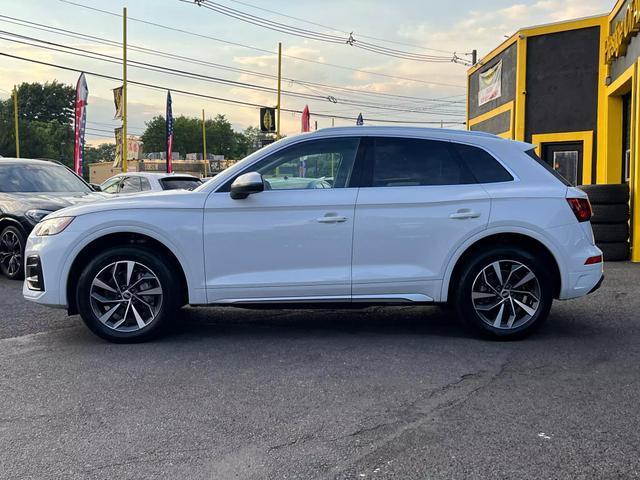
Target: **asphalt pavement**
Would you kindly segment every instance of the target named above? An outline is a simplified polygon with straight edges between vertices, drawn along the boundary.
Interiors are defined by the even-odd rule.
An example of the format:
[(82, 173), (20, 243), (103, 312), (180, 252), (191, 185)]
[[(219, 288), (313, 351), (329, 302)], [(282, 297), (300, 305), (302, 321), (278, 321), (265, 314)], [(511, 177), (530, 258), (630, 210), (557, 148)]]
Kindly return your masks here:
[(438, 307), (400, 307), (313, 311), (257, 311), (234, 309), (183, 309), (172, 334), (151, 344), (113, 345), (94, 337), (77, 318), (23, 301), (20, 283), (0, 280), (0, 478), (5, 479), (188, 479), (632, 479), (640, 476), (640, 264), (608, 264), (603, 289), (584, 299), (555, 303), (549, 322), (534, 336), (519, 342), (499, 342), (476, 339)]

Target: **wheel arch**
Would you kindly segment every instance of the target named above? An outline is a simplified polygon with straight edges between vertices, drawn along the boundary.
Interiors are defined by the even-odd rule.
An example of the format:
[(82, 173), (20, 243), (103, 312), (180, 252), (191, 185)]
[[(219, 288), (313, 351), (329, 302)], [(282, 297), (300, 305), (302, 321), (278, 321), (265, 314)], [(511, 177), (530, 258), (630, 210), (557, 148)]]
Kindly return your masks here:
[(66, 301), (69, 314), (78, 314), (75, 286), (83, 268), (90, 259), (98, 253), (109, 247), (128, 245), (142, 245), (159, 253), (165, 260), (169, 262), (178, 274), (178, 279), (181, 286), (181, 305), (189, 304), (189, 287), (185, 270), (182, 263), (168, 246), (162, 241), (148, 234), (135, 231), (118, 231), (103, 234), (85, 244), (74, 257), (64, 283), (65, 289)]
[(11, 226), (16, 227), (24, 236), (26, 241), (28, 234), (23, 225), (17, 219), (10, 217), (6, 216), (4, 217), (0, 217), (0, 233), (5, 227)]
[(553, 292), (554, 298), (558, 298), (561, 291), (563, 279), (562, 275), (563, 269), (557, 252), (554, 247), (549, 245), (541, 235), (528, 231), (517, 230), (513, 231), (485, 232), (484, 236), (468, 241), (458, 249), (449, 263), (443, 281), (441, 296), (441, 301), (446, 302), (450, 296), (451, 290), (457, 283), (457, 278), (465, 262), (476, 252), (488, 246), (507, 245), (523, 247), (541, 256), (548, 265), (554, 281), (554, 288)]

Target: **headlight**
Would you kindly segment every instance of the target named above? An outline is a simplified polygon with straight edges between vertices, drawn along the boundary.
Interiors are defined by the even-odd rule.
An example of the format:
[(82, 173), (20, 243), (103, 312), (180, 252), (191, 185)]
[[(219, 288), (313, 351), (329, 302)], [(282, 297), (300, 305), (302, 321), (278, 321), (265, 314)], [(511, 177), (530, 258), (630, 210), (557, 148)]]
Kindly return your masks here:
[(56, 235), (60, 233), (65, 230), (72, 221), (73, 221), (74, 217), (58, 217), (56, 218), (48, 219), (36, 225), (33, 232), (35, 236), (47, 236)]
[(33, 209), (26, 212), (25, 215), (30, 220), (35, 223), (38, 223), (46, 216), (53, 212), (52, 211), (37, 209)]

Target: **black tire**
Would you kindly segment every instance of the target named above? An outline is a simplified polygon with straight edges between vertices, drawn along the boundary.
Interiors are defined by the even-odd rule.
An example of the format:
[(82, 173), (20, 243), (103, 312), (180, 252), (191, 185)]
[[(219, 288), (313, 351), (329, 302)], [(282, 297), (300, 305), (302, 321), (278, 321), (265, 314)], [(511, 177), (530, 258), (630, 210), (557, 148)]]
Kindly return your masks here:
[(624, 203), (625, 204), (592, 204), (593, 214), (591, 221), (592, 224), (604, 224), (627, 223), (630, 217), (630, 210), (628, 204)]
[(24, 279), (24, 264), (25, 236), (20, 229), (13, 226), (6, 226), (0, 234), (0, 272), (9, 279), (14, 280), (20, 280)]
[[(83, 321), (92, 332), (102, 338), (115, 343), (136, 343), (151, 340), (163, 332), (173, 319), (181, 305), (182, 287), (174, 278), (170, 268), (155, 251), (139, 246), (111, 247), (90, 261), (80, 275), (76, 288), (77, 307)], [(124, 299), (129, 289), (133, 292), (138, 288), (149, 286), (146, 291), (161, 289), (160, 301), (154, 316), (154, 309), (149, 305), (158, 298), (146, 296), (138, 290), (139, 297), (129, 294), (129, 300), (121, 300), (117, 311), (103, 323), (95, 312), (107, 313), (108, 307), (92, 296), (93, 280), (100, 274), (107, 274), (107, 270), (116, 262), (135, 262), (139, 272), (133, 271), (129, 285), (122, 285), (123, 291), (115, 280), (107, 285), (111, 289), (117, 288), (118, 292), (112, 293), (104, 289), (98, 291), (99, 295), (109, 295), (114, 298)], [(124, 329), (128, 325), (137, 330), (123, 331), (114, 329), (115, 320), (119, 320), (122, 315), (122, 309), (125, 309), (125, 323), (119, 328)], [(121, 283), (127, 283), (121, 268), (127, 269), (127, 264), (119, 264), (113, 276), (122, 279)], [(143, 328), (137, 322), (137, 317), (148, 314), (152, 317)], [(156, 278), (152, 281), (138, 280), (148, 275), (148, 271)], [(134, 306), (127, 310), (126, 302)], [(149, 304), (141, 303), (140, 299), (146, 300)], [(136, 288), (135, 281), (141, 282)], [(99, 309), (105, 307), (104, 311)]]
[(626, 223), (620, 223), (618, 224), (593, 224), (592, 227), (596, 244), (616, 242), (626, 242), (629, 238), (629, 225)]
[(613, 243), (601, 243), (597, 245), (603, 252), (604, 261), (610, 262), (615, 261), (625, 261), (629, 260), (630, 256), (630, 246), (628, 242), (617, 242)]
[[(550, 269), (545, 267), (545, 259), (533, 254), (527, 250), (514, 246), (497, 246), (475, 255), (466, 261), (457, 277), (457, 283), (452, 290), (457, 316), (464, 322), (477, 332), (486, 337), (503, 340), (513, 340), (522, 338), (532, 333), (544, 323), (548, 316), (552, 303), (555, 286), (553, 277), (549, 273)], [(514, 303), (517, 312), (523, 316), (521, 325), (517, 325), (518, 319), (511, 328), (500, 328), (490, 324), (482, 318), (474, 306), (472, 295), (475, 280), (481, 278), (482, 271), (497, 261), (502, 261), (504, 266), (510, 261), (522, 264), (527, 269), (535, 275), (539, 289), (539, 301), (533, 315), (525, 315), (526, 311)], [(496, 301), (503, 297), (495, 295)], [(506, 286), (507, 278), (503, 277)], [(494, 308), (493, 312), (498, 316)], [(508, 311), (509, 317), (512, 311)]]
[(628, 203), (630, 198), (629, 187), (627, 184), (604, 184), (600, 185), (588, 185), (580, 186), (579, 188), (588, 194), (589, 199), (592, 204), (611, 204)]

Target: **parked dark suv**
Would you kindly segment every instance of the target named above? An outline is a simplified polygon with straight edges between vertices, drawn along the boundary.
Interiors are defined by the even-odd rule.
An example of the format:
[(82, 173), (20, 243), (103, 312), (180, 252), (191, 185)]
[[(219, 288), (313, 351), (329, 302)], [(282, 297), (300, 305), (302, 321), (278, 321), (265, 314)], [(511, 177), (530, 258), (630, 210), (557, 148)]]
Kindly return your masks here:
[(22, 279), (24, 270), (23, 261), (24, 245), (29, 234), (36, 224), (50, 213), (65, 207), (83, 202), (94, 201), (105, 197), (105, 194), (95, 192), (91, 186), (65, 166), (52, 161), (6, 158), (0, 158), (0, 272), (10, 279)]

